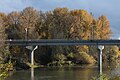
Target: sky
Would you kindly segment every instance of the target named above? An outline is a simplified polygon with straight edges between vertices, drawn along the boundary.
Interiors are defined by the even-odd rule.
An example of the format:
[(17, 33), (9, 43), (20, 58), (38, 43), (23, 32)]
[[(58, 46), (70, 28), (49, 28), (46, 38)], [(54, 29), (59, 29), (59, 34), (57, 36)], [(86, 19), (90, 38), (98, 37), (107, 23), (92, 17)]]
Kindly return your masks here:
[(120, 0), (0, 0), (0, 12), (11, 13), (9, 12), (16, 11), (21, 11), (25, 8), (30, 6), (35, 8), (35, 9), (44, 11), (44, 12), (52, 10), (58, 7), (66, 7), (70, 9), (83, 9), (88, 11), (89, 13), (92, 12), (92, 13), (94, 16), (94, 17), (98, 18), (98, 16), (103, 15), (107, 16), (108, 20), (110, 21), (110, 25), (113, 33), (112, 38), (115, 39), (120, 39), (120, 12)]

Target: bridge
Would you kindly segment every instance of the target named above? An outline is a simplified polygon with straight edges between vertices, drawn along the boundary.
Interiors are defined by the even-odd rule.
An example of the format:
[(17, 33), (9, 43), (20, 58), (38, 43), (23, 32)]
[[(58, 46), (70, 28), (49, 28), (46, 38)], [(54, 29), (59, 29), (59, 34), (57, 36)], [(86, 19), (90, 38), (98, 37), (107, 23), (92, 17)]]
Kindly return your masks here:
[(2, 41), (6, 43), (4, 44), (13, 45), (26, 45), (24, 46), (28, 45), (26, 46), (39, 45), (120, 45), (120, 40), (76, 40), (62, 39), (42, 39), (38, 40), (1, 40), (0, 43)]
[(41, 46), (48, 45), (92, 45), (97, 46), (98, 50), (98, 63), (99, 71), (100, 73), (98, 74), (102, 74), (102, 50), (104, 49), (104, 45), (118, 45), (119, 47), (120, 43), (120, 40), (77, 40), (63, 39), (41, 39), (39, 40), (2, 40), (4, 41), (1, 40), (0, 42), (5, 42), (5, 44), (10, 45), (19, 45), (23, 46), (21, 45), (28, 46), (37, 46), (32, 50), (31, 55), (31, 65), (34, 65), (34, 51), (38, 48), (37, 45)]

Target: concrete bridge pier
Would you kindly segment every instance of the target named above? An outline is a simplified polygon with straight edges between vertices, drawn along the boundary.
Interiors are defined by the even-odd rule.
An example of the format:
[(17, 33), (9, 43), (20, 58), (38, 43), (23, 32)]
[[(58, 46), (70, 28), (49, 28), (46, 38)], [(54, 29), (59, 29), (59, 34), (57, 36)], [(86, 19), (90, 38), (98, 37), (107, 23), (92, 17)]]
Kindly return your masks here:
[(31, 66), (34, 66), (34, 51), (39, 47), (37, 46), (32, 50), (31, 55)]
[(98, 45), (98, 64), (99, 74), (102, 75), (102, 51), (104, 48), (104, 46), (102, 45)]

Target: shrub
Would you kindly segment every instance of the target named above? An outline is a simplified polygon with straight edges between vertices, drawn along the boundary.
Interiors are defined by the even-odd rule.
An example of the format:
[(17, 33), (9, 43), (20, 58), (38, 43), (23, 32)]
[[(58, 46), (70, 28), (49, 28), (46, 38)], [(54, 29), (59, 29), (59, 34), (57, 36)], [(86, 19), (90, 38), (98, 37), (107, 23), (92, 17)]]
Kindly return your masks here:
[(61, 62), (65, 60), (66, 59), (65, 55), (61, 54), (62, 53), (58, 53), (53, 55), (53, 59), (56, 61), (60, 61)]
[(66, 56), (60, 53), (56, 53), (58, 54), (53, 54), (52, 57), (53, 61), (47, 64), (47, 66), (61, 66), (65, 64), (65, 62)]
[(72, 59), (76, 56), (72, 53), (69, 53), (67, 56), (68, 59)]
[(9, 71), (12, 71), (13, 69), (13, 65), (9, 60), (9, 62), (4, 64), (0, 64), (0, 80), (3, 80), (9, 76)]
[(120, 47), (114, 46), (110, 46), (112, 47), (108, 47), (108, 49), (106, 53), (107, 59), (111, 61), (113, 61), (117, 59), (118, 58), (120, 53), (119, 48)]
[(75, 53), (75, 57), (78, 63), (85, 63), (86, 64), (95, 63), (96, 61), (93, 57), (89, 55), (85, 52), (80, 52), (76, 54)]
[(96, 77), (92, 77), (92, 79), (90, 80), (110, 80), (110, 77), (105, 74), (101, 74), (103, 75), (99, 75)]

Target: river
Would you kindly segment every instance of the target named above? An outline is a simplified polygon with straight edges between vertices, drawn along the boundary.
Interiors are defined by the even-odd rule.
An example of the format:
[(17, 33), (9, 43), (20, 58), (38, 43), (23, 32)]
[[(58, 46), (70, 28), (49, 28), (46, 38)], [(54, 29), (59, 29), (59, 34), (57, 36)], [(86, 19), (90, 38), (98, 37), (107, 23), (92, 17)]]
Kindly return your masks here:
[[(48, 67), (34, 68), (36, 69), (32, 68), (28, 70), (21, 70), (17, 71), (8, 78), (7, 80), (89, 80), (93, 77), (97, 76), (99, 72), (98, 69), (97, 65), (80, 65), (82, 66), (68, 67)], [(106, 66), (106, 64), (104, 65), (103, 63), (103, 73), (104, 73), (110, 76), (113, 76), (117, 74), (120, 75), (120, 66), (119, 68), (118, 64), (113, 64), (112, 66), (111, 62), (108, 66), (108, 63)]]

